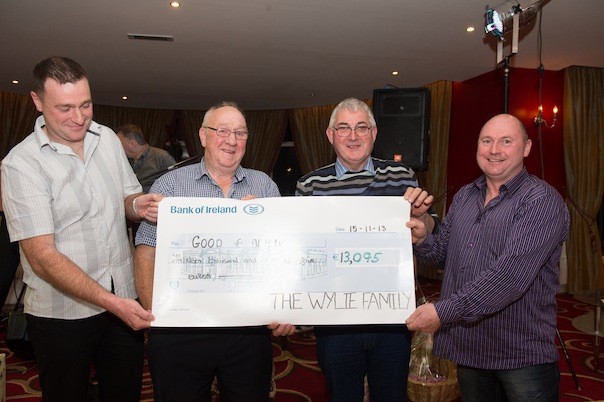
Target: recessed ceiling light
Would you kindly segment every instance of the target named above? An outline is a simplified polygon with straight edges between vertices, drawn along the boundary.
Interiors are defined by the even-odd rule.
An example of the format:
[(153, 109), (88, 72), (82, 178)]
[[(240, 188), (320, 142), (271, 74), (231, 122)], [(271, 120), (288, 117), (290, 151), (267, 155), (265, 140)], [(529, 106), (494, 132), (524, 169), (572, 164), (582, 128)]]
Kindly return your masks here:
[(394, 76), (396, 76), (400, 73), (399, 72), (395, 70), (390, 73)]
[(178, 8), (180, 5), (180, 3), (176, 1), (172, 1), (171, 3), (170, 1), (170, 6), (174, 8)]
[(12, 80), (13, 85), (14, 84), (18, 84), (20, 82), (17, 80)]
[(468, 32), (472, 32), (476, 29), (474, 27), (470, 26), (466, 28), (466, 31)]
[(122, 100), (126, 100), (129, 98), (126, 96), (122, 96)]

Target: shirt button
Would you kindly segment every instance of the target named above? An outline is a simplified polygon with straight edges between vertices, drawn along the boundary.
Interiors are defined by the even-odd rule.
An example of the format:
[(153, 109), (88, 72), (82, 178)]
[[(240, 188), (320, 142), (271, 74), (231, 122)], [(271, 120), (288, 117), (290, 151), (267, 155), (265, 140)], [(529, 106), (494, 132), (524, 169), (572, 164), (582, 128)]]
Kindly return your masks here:
[(475, 245), (474, 244), (470, 242), (471, 243), (468, 243), (467, 247), (470, 248), (471, 248)]

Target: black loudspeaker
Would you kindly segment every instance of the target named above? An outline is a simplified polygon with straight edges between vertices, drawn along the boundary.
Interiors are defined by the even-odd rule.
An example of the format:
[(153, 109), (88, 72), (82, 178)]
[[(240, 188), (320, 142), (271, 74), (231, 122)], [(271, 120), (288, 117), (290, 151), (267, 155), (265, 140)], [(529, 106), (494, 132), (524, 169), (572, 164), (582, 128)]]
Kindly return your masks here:
[(399, 161), (417, 171), (426, 170), (429, 162), (429, 150), (430, 94), (429, 88), (414, 88), (402, 89), (374, 89), (373, 94), (373, 111), (378, 130), (377, 138), (374, 145), (373, 156), (378, 158)]

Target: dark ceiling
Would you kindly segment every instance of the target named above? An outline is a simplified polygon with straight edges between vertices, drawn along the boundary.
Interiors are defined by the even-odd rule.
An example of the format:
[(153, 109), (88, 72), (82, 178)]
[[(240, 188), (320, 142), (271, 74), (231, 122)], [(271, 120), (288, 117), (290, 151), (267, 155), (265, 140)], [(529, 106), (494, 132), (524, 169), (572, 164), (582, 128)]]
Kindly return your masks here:
[[(0, 90), (29, 93), (31, 69), (41, 59), (54, 55), (68, 56), (80, 62), (88, 72), (95, 103), (135, 107), (201, 110), (221, 100), (235, 100), (246, 109), (279, 109), (336, 103), (346, 97), (371, 98), (373, 89), (391, 85), (397, 87), (417, 87), (440, 80), (463, 81), (496, 68), (495, 38), (483, 32), (485, 2), (474, 0), (396, 0), (183, 0), (180, 8), (172, 9), (166, 0), (89, 1), (79, 0), (0, 0), (0, 47), (3, 56), (0, 65)], [(602, 43), (602, 22), (604, 18), (604, 0), (552, 0), (541, 4), (542, 62), (546, 70), (559, 70), (572, 65), (604, 67), (604, 47)], [(539, 64), (538, 39), (539, 15), (529, 25), (522, 28), (518, 54), (511, 58), (511, 67), (537, 68)], [(172, 35), (173, 41), (129, 40), (128, 34)], [(471, 33), (465, 32), (468, 25), (477, 28)], [(393, 70), (400, 71), (398, 76), (390, 75)], [(504, 9), (508, 3), (504, 3), (495, 9)], [(520, 1), (524, 7), (533, 3)]]

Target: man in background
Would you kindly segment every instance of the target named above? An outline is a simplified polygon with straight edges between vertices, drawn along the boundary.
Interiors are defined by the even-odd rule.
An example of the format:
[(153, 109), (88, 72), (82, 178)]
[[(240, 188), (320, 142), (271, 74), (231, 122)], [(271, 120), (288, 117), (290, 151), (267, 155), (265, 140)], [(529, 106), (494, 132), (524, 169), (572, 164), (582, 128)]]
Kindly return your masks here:
[[(395, 162), (372, 158), (371, 154), (377, 135), (377, 129), (374, 117), (368, 106), (361, 100), (350, 98), (339, 103), (332, 113), (326, 134), (337, 156), (336, 162), (308, 174), (297, 182), (297, 195), (332, 196), (403, 196), (411, 203), (411, 214), (419, 219), (431, 230), (435, 227), (436, 216), (428, 211), (434, 197), (419, 188), (415, 174), (412, 169)], [(410, 334), (405, 325), (389, 325), (321, 326), (316, 328), (318, 361), (325, 378), (331, 402), (362, 402), (364, 395), (364, 376), (368, 378), (370, 397), (371, 401), (407, 401), (407, 381), (410, 353)], [(367, 208), (371, 208), (371, 199), (367, 199)]]
[(461, 399), (465, 402), (531, 401), (548, 402), (558, 401), (559, 386), (558, 353), (555, 343), (557, 323), (556, 293), (559, 289), (559, 262), (562, 246), (569, 231), (569, 214), (563, 199), (554, 188), (526, 171), (522, 161), (530, 154), (531, 142), (521, 122), (512, 115), (502, 114), (492, 118), (483, 127), (479, 135), (476, 159), (483, 175), (457, 192), (438, 235), (426, 233), (424, 222), (413, 219), (406, 225), (411, 228), (415, 251), (419, 259), (445, 267), (440, 300), (419, 306), (407, 319), (408, 329), (435, 333), (433, 353), (457, 363)]
[[(156, 402), (191, 401), (209, 401), (212, 382), (217, 376), (221, 402), (268, 402), (272, 373), (272, 346), (267, 326), (251, 327), (211, 328), (151, 328), (149, 335), (149, 362)], [(277, 186), (264, 172), (240, 167), (249, 135), (244, 114), (234, 102), (224, 102), (210, 108), (205, 114), (199, 133), (201, 144), (206, 150), (200, 163), (183, 167), (165, 174), (153, 184), (151, 191), (167, 197), (210, 197), (243, 199), (281, 196)], [(143, 221), (136, 238), (135, 272), (137, 290), (144, 308), (151, 309), (157, 232), (156, 226)], [(289, 324), (270, 323), (269, 327), (275, 336), (292, 334), (296, 328)], [(201, 310), (214, 306), (199, 306)]]
[(132, 269), (132, 260), (124, 220), (156, 219), (159, 196), (151, 194), (142, 195), (140, 186), (113, 130), (92, 121), (93, 109), (90, 89), (86, 73), (76, 61), (62, 57), (52, 57), (37, 64), (33, 70), (34, 88), (30, 95), (41, 116), (37, 118), (33, 132), (10, 151), (2, 163), (2, 200), (11, 240), (20, 242), (24, 281), (28, 285), (24, 302), (28, 331), (39, 368), (40, 383), (44, 402), (86, 401), (92, 364), (95, 368), (101, 401), (140, 401), (144, 346), (142, 329), (149, 327), (153, 316), (137, 302)]
[(172, 156), (166, 151), (162, 149), (150, 146), (146, 141), (143, 133), (139, 126), (132, 124), (124, 124), (117, 128), (116, 132), (122, 144), (133, 170), (143, 188), (143, 192), (148, 193), (151, 186), (160, 173), (167, 171), (169, 167), (173, 166), (176, 162)]
[[(139, 126), (132, 124), (124, 124), (117, 128), (116, 132), (121, 142), (127, 157), (138, 180), (142, 187), (144, 193), (148, 193), (155, 180), (163, 173), (167, 172), (170, 167), (176, 164), (174, 158), (166, 151), (162, 149), (150, 146), (146, 141), (143, 133)], [(132, 232), (132, 239), (134, 239), (139, 228), (141, 222), (128, 222)]]

